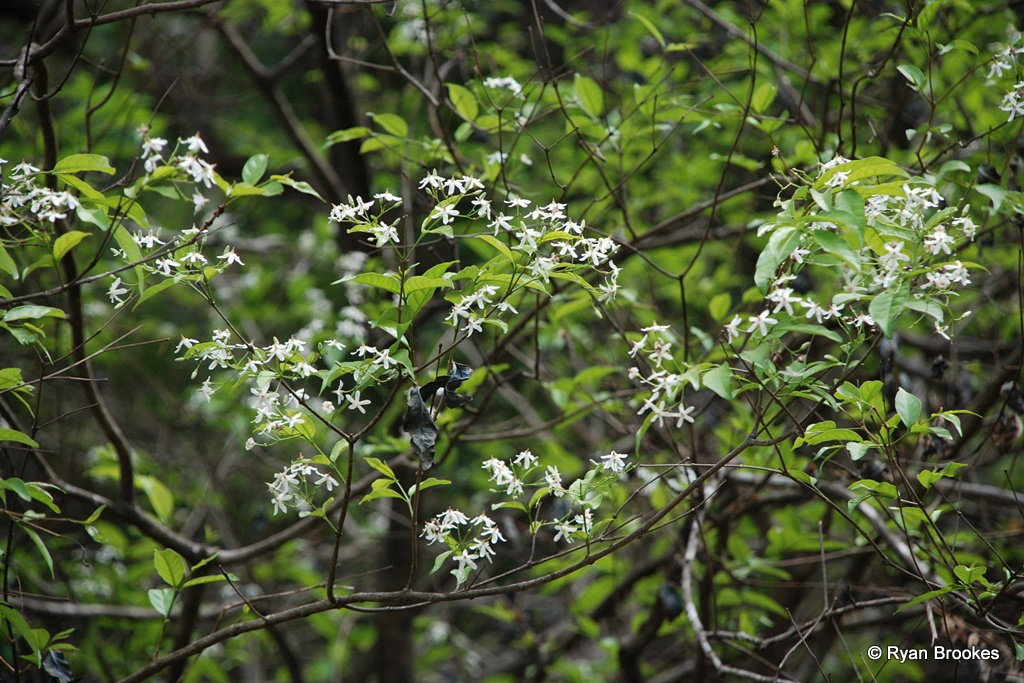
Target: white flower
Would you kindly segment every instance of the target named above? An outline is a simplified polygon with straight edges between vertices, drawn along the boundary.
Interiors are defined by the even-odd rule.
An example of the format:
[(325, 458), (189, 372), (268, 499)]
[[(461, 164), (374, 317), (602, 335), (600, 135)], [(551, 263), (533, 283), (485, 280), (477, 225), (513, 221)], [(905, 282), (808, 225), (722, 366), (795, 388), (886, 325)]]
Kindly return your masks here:
[(320, 477), (314, 484), (319, 487), (319, 486), (323, 485), (329, 493), (334, 487), (338, 486), (338, 482), (328, 473), (323, 473)]
[(435, 189), (443, 187), (444, 178), (433, 171), (422, 179), (418, 185), (419, 189), (423, 189), (428, 186)]
[(727, 335), (727, 343), (731, 343), (733, 339), (739, 336), (738, 326), (741, 322), (741, 319), (739, 315), (735, 315), (733, 319), (723, 327)]
[(171, 268), (180, 266), (180, 263), (170, 258), (164, 258), (155, 260), (155, 265), (158, 272), (165, 276), (172, 276)]
[(401, 198), (390, 193), (390, 191), (383, 191), (385, 192), (374, 194), (373, 197), (378, 200), (385, 201), (395, 203), (401, 203)]
[(215, 391), (211, 383), (211, 379), (208, 377), (203, 383), (200, 389), (197, 390), (198, 393), (204, 397), (205, 397), (208, 402), (210, 401), (212, 395)]
[(899, 242), (889, 242), (884, 245), (886, 252), (883, 256), (879, 258), (879, 264), (888, 270), (894, 270), (898, 268), (900, 262), (909, 261), (910, 257), (902, 252), (902, 244)]
[(551, 493), (556, 497), (562, 497), (565, 492), (561, 482), (562, 478), (561, 474), (557, 467), (553, 466), (548, 466), (545, 473), (545, 482)]
[(941, 251), (947, 254), (951, 254), (951, 246), (955, 239), (947, 234), (944, 227), (940, 225), (934, 229), (932, 233), (925, 238), (924, 245), (929, 252), (933, 254), (937, 254)]
[(491, 201), (481, 197), (477, 197), (472, 200), (471, 204), (477, 207), (477, 213), (485, 218), (490, 219), (491, 215)]
[(452, 570), (452, 574), (456, 577), (459, 584), (464, 583), (470, 571), (477, 568), (474, 556), (470, 554), (468, 549), (464, 549), (461, 553), (455, 556), (454, 559), (459, 565), (457, 569)]
[(183, 347), (187, 349), (191, 348), (195, 344), (199, 343), (197, 339), (188, 338), (183, 335), (177, 346), (175, 348), (175, 353), (179, 353)]
[(198, 192), (194, 192), (192, 196), (192, 201), (194, 205), (194, 213), (198, 213), (209, 200)]
[(961, 228), (965, 237), (972, 241), (976, 234), (976, 226), (969, 216), (962, 216), (952, 220), (952, 224)]
[(157, 245), (162, 245), (166, 243), (157, 238), (152, 229), (145, 236), (140, 233), (133, 234), (132, 237), (133, 241), (138, 245), (145, 248), (150, 249)]
[(458, 510), (450, 508), (441, 515), (441, 528), (452, 529), (458, 526), (469, 524), (469, 519), (465, 514)]
[(373, 365), (379, 365), (385, 370), (389, 369), (392, 365), (397, 366), (398, 362), (389, 355), (389, 349), (384, 349), (383, 351), (379, 352), (373, 361)]
[(509, 222), (512, 217), (502, 214), (497, 214), (494, 219), (487, 227), (494, 228), (494, 235), (498, 235), (499, 228), (508, 231), (512, 231), (512, 227)]
[(758, 316), (749, 318), (750, 325), (746, 331), (751, 332), (757, 329), (763, 335), (767, 335), (767, 325), (777, 323), (779, 320), (769, 317), (769, 310), (763, 310)]
[(506, 485), (514, 479), (514, 475), (511, 469), (503, 462), (492, 456), (491, 458), (482, 463), (482, 468), (490, 472), (490, 478), (496, 485), (501, 486)]
[(455, 206), (451, 204), (446, 205), (437, 205), (429, 216), (430, 219), (435, 219), (440, 218), (443, 225), (448, 225), (458, 216), (458, 212)]
[(948, 264), (944, 266), (947, 275), (952, 283), (958, 283), (964, 285), (970, 284), (969, 274), (968, 271), (959, 260), (952, 264)]
[(524, 492), (523, 482), (514, 476), (511, 481), (508, 482), (506, 491), (506, 495), (512, 496), (515, 495), (520, 495)]
[(821, 306), (814, 301), (809, 299), (805, 299), (800, 302), (807, 310), (805, 316), (806, 319), (815, 318), (816, 322), (820, 324), (825, 313), (825, 310), (820, 307)]
[(192, 136), (183, 140), (178, 141), (186, 145), (190, 153), (195, 154), (199, 153), (200, 151), (204, 153), (209, 153), (207, 146), (201, 138), (198, 133), (197, 133)]
[(121, 297), (129, 291), (127, 288), (121, 287), (121, 277), (116, 277), (108, 290), (107, 294), (113, 304), (115, 304), (115, 308), (120, 308), (125, 302)]
[(193, 251), (181, 257), (181, 261), (187, 263), (205, 264), (207, 260), (201, 253), (197, 251)]
[(429, 544), (442, 541), (445, 539), (445, 534), (441, 528), (440, 524), (436, 520), (430, 520), (425, 523), (421, 537), (425, 538)]
[(530, 468), (536, 465), (539, 459), (529, 450), (525, 450), (515, 455), (513, 462), (516, 464), (526, 468)]
[(555, 524), (557, 532), (553, 540), (556, 542), (562, 539), (571, 545), (572, 541), (569, 537), (579, 529), (575, 525), (571, 524), (567, 521), (563, 521)]
[(864, 314), (860, 314), (854, 319), (853, 323), (858, 326), (864, 326), (862, 325), (873, 326), (876, 324), (874, 319), (870, 315)]
[(368, 405), (372, 402), (368, 400), (361, 400), (361, 395), (358, 390), (348, 395), (347, 394), (346, 399), (349, 405), (348, 410), (358, 410), (360, 413), (365, 414), (364, 406)]
[(680, 403), (678, 414), (678, 419), (676, 424), (676, 428), (681, 428), (685, 422), (692, 423), (695, 421), (691, 414), (696, 410), (694, 406), (687, 407)]
[(624, 454), (613, 451), (600, 457), (602, 461), (601, 465), (604, 470), (619, 473), (625, 469), (625, 462), (626, 454)]
[(498, 78), (494, 77), (484, 78), (483, 85), (488, 88), (501, 88), (509, 90), (512, 94), (517, 96), (520, 94), (522, 89), (517, 80), (511, 77), (504, 77)]
[(531, 204), (530, 200), (524, 199), (526, 198), (521, 198), (516, 195), (510, 195), (508, 199), (505, 200), (505, 204), (511, 207), (527, 208)]
[(842, 187), (847, 181), (849, 175), (849, 171), (836, 171), (833, 175), (825, 184), (829, 187), (836, 188)]
[(378, 350), (373, 346), (369, 346), (364, 343), (361, 343), (360, 347), (355, 351), (353, 353), (363, 357), (368, 353), (373, 354), (377, 354)]
[(783, 287), (773, 290), (766, 298), (767, 300), (775, 302), (776, 306), (773, 312), (778, 312), (783, 308), (788, 314), (793, 315), (792, 304), (801, 302), (801, 298), (792, 296), (794, 289), (787, 287)]
[(226, 266), (236, 262), (240, 265), (245, 265), (232, 247), (226, 246), (223, 253), (217, 257), (220, 260), (224, 260)]
[(473, 332), (482, 332), (482, 321), (485, 319), (475, 313), (472, 312), (467, 315), (466, 324), (461, 330), (462, 332), (466, 333), (467, 337), (472, 336)]
[(811, 252), (806, 249), (798, 247), (791, 252), (790, 258), (797, 263), (803, 263), (803, 257), (809, 254)]
[(153, 155), (159, 156), (167, 144), (167, 140), (159, 137), (147, 138), (143, 141), (142, 150), (142, 155), (143, 159), (146, 159)]

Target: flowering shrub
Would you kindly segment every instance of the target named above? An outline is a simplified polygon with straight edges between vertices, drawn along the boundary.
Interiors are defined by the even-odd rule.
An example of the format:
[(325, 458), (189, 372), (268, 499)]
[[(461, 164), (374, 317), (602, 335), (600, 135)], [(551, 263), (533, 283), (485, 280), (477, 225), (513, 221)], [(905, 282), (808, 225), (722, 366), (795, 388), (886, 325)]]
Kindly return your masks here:
[[(82, 69), (114, 51), (110, 36), (151, 11), (191, 26), (183, 6), (151, 4), (77, 20), (8, 62), (13, 90), (0, 123), (5, 142), (0, 199), (0, 492), (7, 532), (0, 589), (0, 667), (22, 681), (42, 670), (60, 681), (116, 665), (116, 677), (226, 680), (254, 676), (411, 680), (417, 671), (441, 680), (727, 678), (766, 680), (925, 678), (938, 668), (862, 656), (872, 644), (944, 642), (998, 653), (976, 676), (1016, 675), (1021, 650), (1016, 505), (1021, 428), (1020, 351), (1020, 44), (1011, 10), (937, 2), (875, 10), (771, 6), (752, 18), (725, 4), (673, 3), (580, 13), (496, 5), (485, 9), (432, 1), (417, 5), (312, 8), (292, 21), (255, 2), (210, 10), (195, 30), (232, 55), (230, 84), (252, 79), (284, 135), (246, 104), (193, 121), (200, 104), (132, 105), (115, 83), (102, 103)], [(142, 90), (160, 57), (125, 36), (120, 75)], [(112, 32), (86, 36), (62, 85), (49, 92), (46, 67), (64, 58), (52, 50), (93, 23)], [(313, 126), (310, 93), (293, 93), (292, 69), (320, 88), (333, 117)], [(255, 48), (256, 17), (273, 18), (274, 40)], [(294, 41), (274, 68), (258, 57)], [(535, 43), (522, 43), (522, 25), (536, 27)]]

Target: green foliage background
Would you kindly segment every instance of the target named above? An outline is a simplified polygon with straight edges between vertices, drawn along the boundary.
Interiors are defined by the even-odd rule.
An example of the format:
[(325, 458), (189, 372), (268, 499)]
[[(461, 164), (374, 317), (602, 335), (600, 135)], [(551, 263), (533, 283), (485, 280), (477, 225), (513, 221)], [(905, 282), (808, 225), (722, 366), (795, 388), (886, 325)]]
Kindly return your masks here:
[[(134, 4), (69, 2), (73, 31), (61, 6), (24, 0), (0, 9), (4, 182), (22, 159), (45, 170), (72, 154), (101, 155), (117, 171), (69, 173), (110, 199), (129, 196), (164, 238), (203, 225), (211, 257), (231, 245), (246, 265), (163, 285), (125, 270), (130, 302), (115, 310), (106, 293), (114, 274), (79, 283), (52, 249), (59, 230), (90, 232), (69, 256), (87, 277), (124, 265), (109, 254), (112, 233), (72, 215), (62, 227), (16, 224), (4, 230), (0, 310), (29, 302), (60, 310), (0, 324), (0, 444), (4, 523), (0, 658), (4, 676), (42, 676), (52, 652), (66, 651), (71, 671), (103, 680), (158, 675), (187, 680), (658, 680), (918, 680), (949, 674), (949, 662), (871, 660), (867, 646), (989, 648), (996, 662), (961, 662), (956, 677), (1021, 675), (1020, 467), (1021, 261), (1020, 121), (999, 108), (1021, 74), (990, 71), (1005, 46), (1019, 47), (1019, 2), (920, 2), (444, 2), (337, 3), (257, 1)], [(813, 209), (861, 212), (872, 193), (900, 195), (904, 181), (935, 187), (950, 207), (977, 223), (977, 238), (957, 243), (953, 257), (970, 265), (973, 283), (942, 302), (949, 340), (906, 290), (873, 328), (788, 329), (732, 340), (722, 330), (734, 315), (755, 316), (765, 305), (754, 275), (775, 249), (760, 227), (802, 222)], [(617, 242), (620, 291), (615, 304), (597, 301), (597, 280), (554, 279), (516, 297), (517, 316), (456, 343), (444, 316), (486, 274), (505, 273), (485, 223), (464, 217), (437, 233), (423, 234), (435, 202), (418, 182), (433, 171), (481, 178), (497, 208), (510, 195), (564, 203), (569, 216)], [(292, 385), (326, 400), (338, 375), (329, 370), (362, 343), (407, 352), (409, 370), (361, 387), (372, 412), (338, 411), (326, 425), (251, 449), (250, 383), (174, 349), (182, 336), (206, 342), (226, 322), (258, 346), (298, 335), (311, 345), (342, 340), (346, 353), (324, 353), (319, 375)], [(611, 450), (628, 453), (631, 468), (608, 492), (600, 535), (569, 547), (495, 495), (480, 463), (527, 449), (573, 482)], [(444, 374), (450, 360), (476, 369), (461, 391), (475, 400), (436, 416), (439, 438), (433, 476), (450, 481), (416, 496), (415, 515), (393, 496), (359, 504), (386, 461), (405, 490), (422, 476), (402, 425), (407, 390)], [(450, 507), (493, 515), (508, 541), (468, 587), (431, 568), (438, 551), (417, 539), (426, 520)], [(273, 515), (265, 483), (290, 462), (317, 451), (352, 490), (337, 548), (333, 529), (342, 494), (311, 517)], [(695, 421), (658, 423), (638, 411), (650, 394), (626, 372), (647, 362), (629, 351), (651, 325), (664, 325)], [(201, 133), (219, 178), (197, 214), (180, 176), (146, 189), (139, 128), (172, 141)], [(855, 249), (858, 267), (881, 256), (884, 238), (824, 242), (805, 269), (781, 249), (768, 274), (798, 273), (800, 287), (826, 301), (844, 291), (844, 258)], [(401, 197), (400, 248), (377, 248), (366, 235), (327, 219), (333, 205), (387, 190)], [(462, 274), (396, 322), (394, 291), (338, 282), (355, 271), (412, 275), (449, 261)], [(838, 155), (862, 162), (864, 192), (825, 189), (818, 169)], [(26, 68), (20, 55), (30, 43), (52, 45)], [(507, 76), (522, 85), (522, 95), (484, 82)], [(551, 497), (528, 514), (565, 515)], [(196, 392), (208, 375), (219, 385), (208, 401)], [(126, 482), (121, 447), (130, 451), (134, 481)], [(463, 601), (459, 589), (492, 591)], [(859, 301), (880, 311), (874, 290)], [(264, 154), (267, 173), (248, 178)]]

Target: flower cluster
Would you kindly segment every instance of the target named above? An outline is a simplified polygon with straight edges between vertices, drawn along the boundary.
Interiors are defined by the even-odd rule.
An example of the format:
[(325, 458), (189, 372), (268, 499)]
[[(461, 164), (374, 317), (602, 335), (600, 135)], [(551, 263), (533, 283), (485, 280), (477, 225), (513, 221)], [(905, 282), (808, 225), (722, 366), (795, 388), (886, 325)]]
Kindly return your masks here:
[(271, 498), (274, 516), (279, 512), (286, 513), (289, 507), (300, 509), (300, 516), (309, 509), (314, 491), (322, 486), (328, 493), (338, 486), (337, 480), (329, 473), (325, 473), (313, 466), (300, 460), (289, 465), (275, 475), (273, 481), (267, 483)]
[(488, 88), (503, 89), (507, 90), (517, 97), (522, 93), (522, 87), (516, 79), (511, 77), (489, 77), (483, 80), (483, 85)]
[[(563, 486), (562, 474), (556, 466), (550, 465), (542, 468), (539, 458), (528, 449), (520, 452), (506, 462), (493, 456), (481, 464), (493, 486), (492, 491), (508, 496), (512, 499), (492, 504), (493, 509), (515, 509), (526, 513), (530, 520), (529, 530), (534, 533), (547, 526), (554, 531), (553, 540), (571, 544), (580, 539), (591, 539), (600, 525), (594, 515), (622, 473), (628, 469), (626, 454), (613, 451), (600, 457), (584, 475), (567, 486)], [(449, 549), (435, 560), (435, 570), (449, 557), (457, 564), (451, 571), (460, 585), (466, 582), (471, 572), (477, 568), (476, 560), (494, 556), (492, 545), (504, 540), (495, 524), (485, 514), (472, 519), (458, 510), (449, 509), (425, 523), (421, 535), (430, 543), (446, 543)], [(559, 500), (553, 507), (556, 517), (547, 520), (535, 519), (540, 503), (547, 495)], [(536, 490), (528, 496), (527, 488)]]
[(470, 520), (463, 512), (450, 508), (445, 512), (440, 514), (425, 523), (421, 536), (427, 540), (428, 544), (439, 543), (447, 544), (450, 550), (448, 552), (457, 566), (450, 571), (457, 581), (458, 586), (466, 582), (472, 572), (478, 568), (477, 560), (486, 559), (489, 563), (495, 555), (493, 547), (497, 543), (506, 541), (496, 523), (483, 513)]
[[(325, 341), (315, 353), (306, 353), (307, 342), (293, 335), (283, 342), (275, 337), (272, 343), (262, 347), (251, 342), (232, 343), (230, 330), (215, 330), (210, 341), (204, 342), (183, 336), (175, 349), (175, 353), (185, 353), (178, 359), (196, 361), (199, 367), (205, 364), (208, 372), (221, 369), (239, 373), (251, 382), (249, 403), (254, 412), (253, 422), (259, 435), (271, 435), (296, 428), (308, 419), (300, 410), (309, 398), (301, 388), (282, 393), (280, 389), (271, 389), (274, 378), (300, 380), (308, 378), (318, 371), (315, 365), (328, 349), (343, 350), (345, 345), (334, 340)], [(378, 377), (395, 370), (400, 362), (388, 351), (363, 344), (350, 354), (365, 360), (352, 371), (357, 385), (368, 377)], [(362, 398), (360, 389), (345, 390), (340, 381), (333, 393), (338, 402), (320, 401), (320, 409), (329, 414), (344, 408), (365, 414), (370, 401)], [(198, 391), (207, 401), (216, 392), (209, 376)]]
[[(873, 246), (868, 244), (855, 251), (850, 245), (855, 239), (845, 239), (848, 229), (830, 221), (815, 221), (813, 212), (798, 219), (785, 212), (780, 220), (761, 226), (758, 234), (786, 230), (795, 244), (782, 264), (783, 272), (776, 277), (765, 296), (766, 308), (756, 315), (736, 315), (722, 328), (729, 344), (743, 332), (767, 336), (783, 317), (820, 324), (832, 320), (850, 329), (878, 324), (867, 311), (857, 307), (884, 292), (904, 292), (914, 301), (934, 300), (941, 293), (940, 306), (926, 308), (935, 318), (936, 333), (944, 334), (942, 311), (948, 296), (956, 294), (954, 286), (970, 283), (966, 267), (961, 261), (946, 262), (942, 259), (975, 238), (977, 228), (965, 208), (946, 207), (946, 202), (929, 179), (915, 179), (901, 184), (899, 192), (888, 190), (868, 195), (863, 208), (863, 224), (883, 241)], [(839, 269), (843, 291), (828, 301), (817, 301), (809, 295), (796, 293), (793, 282), (807, 265), (835, 265), (838, 256), (844, 263)], [(817, 182), (832, 192), (821, 196), (823, 204), (837, 201), (836, 195), (849, 187), (864, 185), (864, 179), (851, 175), (858, 163), (839, 156), (821, 166)], [(792, 199), (780, 202), (787, 209), (793, 209)], [(822, 236), (826, 231), (836, 237)], [(793, 222), (806, 228), (793, 227)]]
[[(422, 178), (417, 186), (435, 201), (423, 224), (422, 234), (441, 234), (453, 239), (456, 221), (462, 219), (472, 226), (485, 226), (491, 245), (508, 253), (513, 273), (508, 285), (501, 287), (485, 280), (472, 283), (453, 295), (454, 303), (446, 321), (467, 337), (482, 331), (485, 321), (503, 327), (502, 315), (518, 313), (510, 299), (528, 287), (545, 284), (564, 273), (586, 269), (597, 270), (606, 276), (596, 289), (602, 302), (614, 299), (619, 289), (619, 268), (611, 259), (618, 247), (613, 239), (605, 235), (588, 236), (585, 222), (568, 218), (566, 204), (552, 201), (542, 205), (512, 193), (499, 201), (485, 197), (483, 181), (471, 175), (444, 176), (434, 171)], [(333, 206), (330, 215), (332, 221), (349, 224), (349, 232), (369, 233), (376, 247), (398, 245), (401, 241), (396, 227), (398, 219), (390, 219), (403, 204), (400, 198), (384, 191), (369, 200), (349, 196), (345, 202)], [(471, 232), (466, 238), (480, 236)]]
[[(216, 183), (215, 166), (200, 157), (200, 153), (209, 154), (209, 149), (198, 133), (187, 138), (180, 138), (169, 160), (165, 161), (163, 153), (168, 144), (166, 138), (150, 137), (147, 130), (142, 130), (143, 138), (141, 159), (146, 173), (153, 174), (159, 166), (168, 165), (185, 172), (197, 186), (202, 185), (209, 190)], [(197, 213), (208, 200), (197, 189), (192, 198)], [(178, 153), (184, 148), (184, 153)]]
[(685, 380), (682, 375), (668, 370), (666, 365), (674, 363), (671, 351), (672, 343), (669, 326), (657, 324), (642, 328), (643, 335), (631, 345), (629, 355), (635, 359), (643, 353), (654, 369), (646, 377), (637, 366), (632, 366), (627, 376), (633, 380), (638, 380), (650, 388), (650, 393), (643, 401), (637, 413), (639, 415), (649, 414), (649, 418), (656, 426), (662, 426), (665, 419), (676, 419), (676, 428), (681, 428), (684, 424), (694, 422), (693, 413), (695, 408), (684, 405), (681, 391)]
[[(67, 217), (67, 213), (78, 208), (79, 202), (71, 192), (54, 190), (39, 184), (36, 179), (40, 169), (24, 161), (13, 167), (1, 194), (0, 205), (0, 225), (11, 226), (27, 220), (50, 224)], [(5, 159), (0, 159), (0, 170), (7, 163)]]
[[(1020, 64), (1020, 55), (1024, 54), (1024, 47), (1019, 47), (1012, 45), (1007, 45), (993, 58), (988, 75), (989, 79), (999, 79), (1006, 73), (1014, 74), (1018, 72), (1018, 68)], [(1004, 96), (999, 108), (1008, 114), (1008, 122), (1018, 118), (1024, 117), (1024, 82), (1016, 82)]]

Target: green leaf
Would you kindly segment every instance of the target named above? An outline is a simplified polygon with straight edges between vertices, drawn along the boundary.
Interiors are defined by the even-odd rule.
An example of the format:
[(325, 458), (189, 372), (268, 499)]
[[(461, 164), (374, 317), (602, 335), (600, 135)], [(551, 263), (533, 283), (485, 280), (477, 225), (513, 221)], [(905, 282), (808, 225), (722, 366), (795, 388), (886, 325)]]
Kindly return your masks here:
[(3, 317), (2, 320), (7, 323), (20, 320), (33, 320), (45, 317), (65, 318), (65, 314), (61, 309), (40, 305), (23, 305), (9, 309)]
[(812, 232), (812, 238), (828, 253), (838, 257), (851, 266), (854, 270), (859, 272), (861, 267), (860, 259), (857, 253), (842, 237), (828, 230), (816, 230)]
[(386, 488), (380, 488), (367, 494), (360, 499), (359, 504), (385, 497), (404, 499), (404, 497), (398, 492), (392, 489)]
[(90, 234), (82, 231), (73, 230), (62, 235), (54, 241), (53, 250), (54, 259), (58, 261), (79, 243), (84, 239), (90, 236)]
[(166, 279), (150, 287), (148, 287), (139, 299), (135, 307), (136, 308), (146, 301), (167, 289), (171, 288), (179, 283), (173, 279)]
[(436, 573), (442, 566), (447, 558), (453, 554), (453, 550), (449, 550), (443, 552), (436, 557), (434, 562), (430, 574)]
[(918, 92), (923, 92), (927, 83), (926, 77), (919, 67), (909, 64), (902, 64), (896, 68)]
[(43, 558), (49, 570), (52, 579), (54, 577), (54, 567), (52, 558), (45, 544), (34, 529), (26, 524), (17, 524), (30, 538)]
[(33, 448), (39, 448), (39, 444), (28, 436), (19, 431), (8, 428), (0, 428), (0, 442), (7, 441), (15, 442), (24, 444)]
[(401, 291), (401, 281), (396, 276), (377, 273), (361, 273), (357, 275), (345, 277), (332, 283), (334, 284), (351, 281), (386, 290), (386, 291), (397, 294)]
[(0, 391), (11, 389), (22, 385), (24, 381), (20, 368), (14, 367), (0, 369)]
[(799, 243), (799, 234), (794, 227), (783, 227), (775, 230), (769, 239), (768, 243), (762, 251), (758, 258), (755, 270), (754, 281), (759, 291), (766, 293), (769, 285), (775, 278), (777, 268)]
[(896, 410), (901, 420), (906, 427), (910, 427), (917, 422), (921, 412), (922, 406), (921, 400), (911, 393), (900, 387), (895, 398), (895, 404)]
[(713, 297), (709, 303), (709, 313), (715, 321), (723, 321), (731, 307), (731, 295), (727, 292), (723, 292)]
[(39, 629), (35, 629), (31, 628), (21, 613), (4, 603), (0, 603), (0, 622), (8, 622), (13, 628), (28, 644), (33, 650), (37, 651), (45, 645), (47, 639), (40, 639)]
[(363, 460), (372, 468), (392, 480), (396, 480), (397, 478), (392, 469), (380, 459), (372, 457), (367, 457)]
[(975, 190), (989, 198), (992, 203), (992, 212), (998, 211), (1003, 201), (1007, 195), (1007, 191), (998, 185), (994, 184), (980, 184), (975, 186)]
[(95, 154), (72, 154), (58, 161), (52, 170), (56, 173), (65, 173), (69, 174), (74, 173), (94, 171), (104, 173), (109, 175), (115, 173), (115, 169), (111, 166), (107, 157)]
[(202, 576), (190, 579), (182, 584), (182, 589), (188, 588), (193, 586), (222, 581), (227, 579), (222, 575), (218, 574), (216, 575), (210, 575)]
[(597, 117), (603, 112), (603, 94), (600, 87), (595, 81), (578, 73), (574, 76), (574, 86), (577, 97), (582, 107), (591, 115)]
[(716, 366), (702, 375), (702, 383), (721, 397), (728, 400), (732, 398), (734, 394), (732, 384), (732, 372), (730, 367), (726, 362)]
[(421, 491), (428, 488), (447, 485), (451, 484), (451, 481), (446, 479), (441, 479), (433, 477), (428, 477), (419, 484), (418, 486), (414, 485), (410, 488), (408, 492), (410, 496), (416, 492)]
[(845, 444), (852, 460), (856, 461), (861, 459), (866, 454), (870, 447), (870, 444), (865, 442), (850, 441)]
[(171, 588), (160, 588), (158, 589), (149, 589), (148, 594), (149, 602), (159, 614), (165, 617), (169, 615), (174, 603), (175, 593)]
[(805, 442), (810, 445), (814, 445), (825, 442), (834, 441), (863, 441), (862, 437), (856, 432), (850, 429), (844, 428), (837, 428), (834, 421), (829, 420), (809, 425), (805, 431), (804, 436), (795, 440), (795, 444), (798, 446)]
[(777, 93), (777, 87), (773, 84), (769, 82), (760, 85), (755, 91), (752, 97), (751, 104), (752, 109), (757, 113), (763, 113), (774, 100)]
[(36, 501), (43, 504), (56, 514), (60, 514), (60, 508), (54, 503), (53, 498), (49, 492), (38, 483), (34, 482), (27, 482), (25, 486), (32, 500)]
[(154, 566), (158, 575), (171, 587), (178, 587), (184, 579), (185, 573), (185, 562), (181, 555), (172, 549), (168, 548), (161, 550), (154, 550)]
[(136, 262), (141, 260), (141, 252), (138, 246), (132, 238), (128, 230), (120, 225), (114, 229), (113, 236), (119, 247), (125, 252), (127, 259), (131, 262)]
[(404, 291), (408, 294), (425, 289), (435, 289), (439, 287), (446, 287), (450, 288), (454, 286), (448, 279), (423, 276), (412, 276), (404, 283)]
[(18, 269), (15, 263), (6, 250), (3, 245), (0, 245), (0, 270), (6, 273), (14, 279), (18, 279)]
[(397, 137), (403, 138), (407, 136), (408, 132), (408, 125), (405, 120), (395, 114), (387, 113), (378, 113), (368, 112), (368, 115), (383, 129), (387, 132)]
[(629, 14), (638, 20), (657, 41), (663, 49), (666, 47), (666, 42), (662, 34), (652, 22), (642, 15), (634, 11), (630, 11)]
[(907, 298), (906, 288), (905, 286), (895, 291), (886, 291), (879, 294), (869, 303), (869, 313), (879, 328), (887, 338), (892, 336), (893, 325), (900, 312), (904, 309)]
[(916, 597), (906, 603), (897, 609), (894, 613), (899, 613), (899, 612), (931, 599), (947, 594), (955, 589), (955, 585), (948, 585), (935, 590), (927, 592)]
[(174, 505), (174, 501), (172, 493), (164, 484), (154, 477), (146, 475), (136, 476), (136, 483), (138, 487), (142, 489), (148, 498), (153, 510), (160, 520), (164, 522), (168, 522), (173, 511)]
[(484, 242), (493, 247), (506, 257), (509, 262), (515, 263), (515, 259), (511, 251), (508, 246), (492, 235), (483, 234), (476, 237), (476, 239)]
[(248, 159), (245, 163), (242, 170), (242, 178), (244, 182), (254, 185), (258, 183), (266, 171), (268, 166), (269, 156), (261, 153), (255, 154)]
[(460, 85), (452, 83), (446, 84), (451, 102), (457, 113), (464, 119), (471, 122), (475, 120), (479, 113), (479, 107), (475, 96), (470, 90)]
[(330, 133), (326, 139), (327, 144), (331, 145), (349, 141), (365, 137), (373, 132), (369, 128), (362, 126), (350, 127), (352, 128), (343, 129)]
[(308, 183), (304, 181), (297, 181), (288, 176), (275, 174), (270, 176), (269, 180), (277, 182), (290, 187), (298, 191), (315, 197), (324, 201), (320, 194)]

